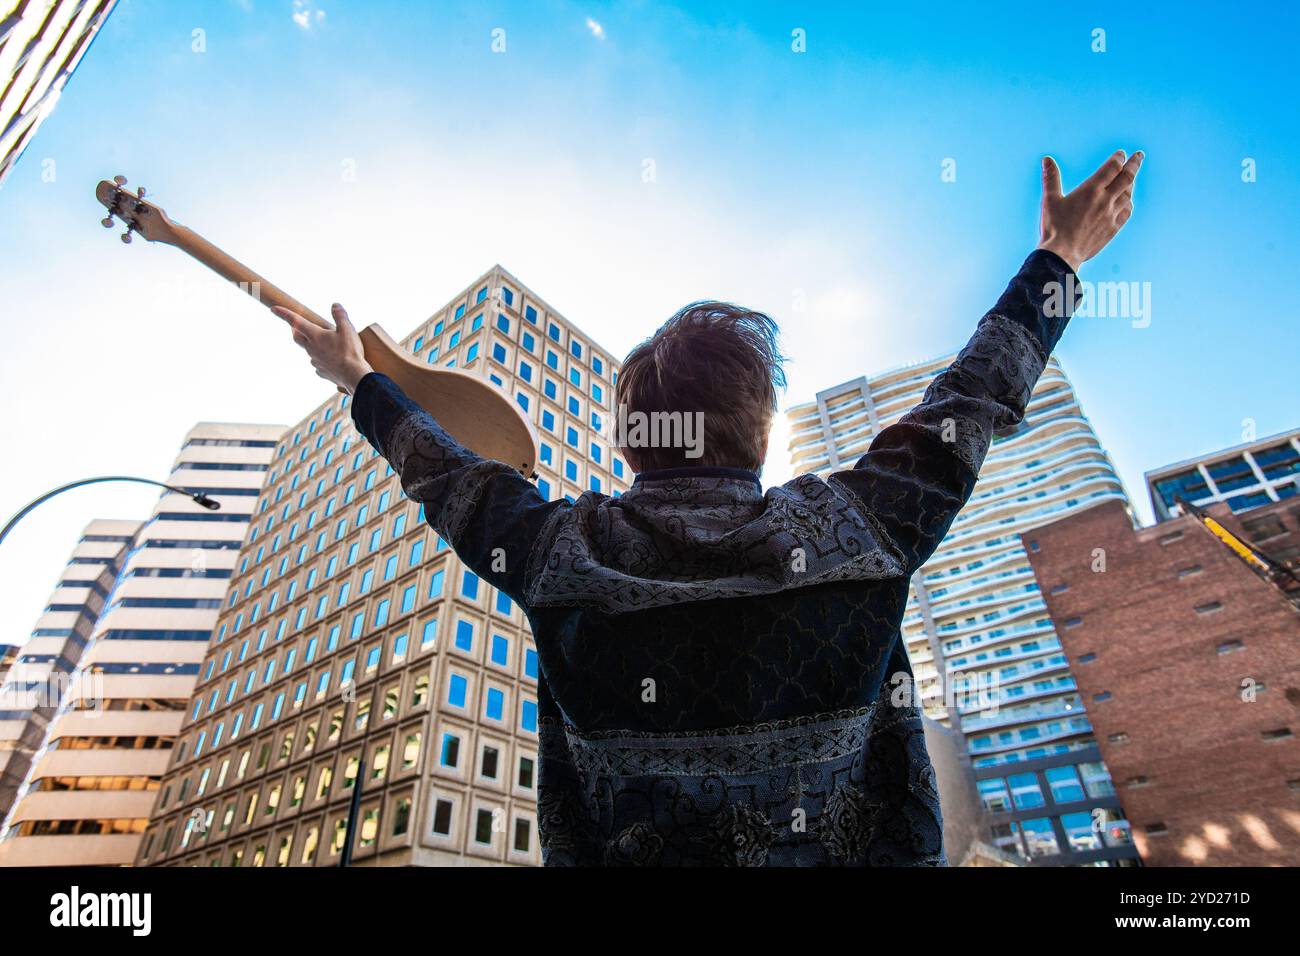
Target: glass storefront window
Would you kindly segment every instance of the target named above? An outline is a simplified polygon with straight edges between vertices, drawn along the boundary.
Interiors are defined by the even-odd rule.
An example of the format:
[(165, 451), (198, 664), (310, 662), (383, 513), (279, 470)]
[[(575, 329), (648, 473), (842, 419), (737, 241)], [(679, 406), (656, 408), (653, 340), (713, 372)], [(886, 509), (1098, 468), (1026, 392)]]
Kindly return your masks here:
[(993, 841), (996, 847), (1006, 852), (1022, 858), (1027, 858), (1025, 851), (1020, 839), (1020, 828), (1015, 822), (995, 825), (992, 829)]
[(1010, 794), (1005, 780), (1000, 777), (978, 781), (978, 789), (984, 807), (989, 811), (998, 812), (1010, 810), (1011, 806)]
[(1024, 773), (1008, 777), (1016, 809), (1027, 809), (1045, 806), (1045, 801), (1035, 773)]
[(1101, 849), (1103, 845), (1101, 837), (1094, 829), (1092, 816), (1088, 813), (1073, 813), (1062, 815), (1061, 819), (1070, 848), (1075, 851), (1083, 851)]
[(1129, 823), (1123, 816), (1122, 812), (1116, 809), (1100, 811), (1102, 823), (1102, 838), (1106, 846), (1110, 847), (1125, 846), (1132, 843), (1132, 838)]
[(1078, 768), (1083, 777), (1084, 784), (1088, 797), (1095, 798), (1114, 796), (1115, 790), (1110, 776), (1103, 763), (1079, 763)]
[(1053, 799), (1057, 804), (1079, 801), (1085, 799), (1085, 792), (1074, 767), (1067, 765), (1049, 769), (1043, 773), (1051, 790)]
[(1023, 821), (1021, 825), (1030, 857), (1039, 857), (1053, 855), (1060, 852), (1055, 833), (1050, 818), (1039, 818)]

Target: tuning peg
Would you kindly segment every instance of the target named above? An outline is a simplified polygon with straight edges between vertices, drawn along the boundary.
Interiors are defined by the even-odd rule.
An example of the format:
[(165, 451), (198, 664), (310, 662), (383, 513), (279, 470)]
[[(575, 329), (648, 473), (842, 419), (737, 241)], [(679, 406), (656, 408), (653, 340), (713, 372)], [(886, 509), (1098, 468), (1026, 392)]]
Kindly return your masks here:
[(101, 220), (101, 225), (106, 228), (112, 228), (114, 224), (114, 220), (111, 214)]
[(140, 186), (137, 190), (137, 199), (144, 199), (146, 191), (144, 186)]
[(132, 242), (132, 238), (130, 229), (129, 229), (121, 235), (121, 241), (125, 244), (129, 244)]
[(112, 178), (117, 186), (125, 186), (127, 183), (127, 178), (122, 175), (117, 175)]

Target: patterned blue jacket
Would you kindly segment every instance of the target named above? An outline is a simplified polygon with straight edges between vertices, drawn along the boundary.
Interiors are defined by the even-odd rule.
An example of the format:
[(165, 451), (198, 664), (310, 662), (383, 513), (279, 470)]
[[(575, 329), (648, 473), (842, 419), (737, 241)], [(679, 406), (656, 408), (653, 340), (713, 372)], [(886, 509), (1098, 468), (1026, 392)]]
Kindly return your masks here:
[(764, 492), (756, 475), (731, 469), (689, 468), (641, 474), (621, 498), (587, 492), (574, 502), (545, 500), (534, 485), (505, 464), (481, 459), (455, 441), (388, 378), (372, 372), (359, 383), (352, 408), (357, 427), (398, 473), (408, 497), (423, 504), (428, 521), (474, 572), (522, 604), (539, 654), (539, 831), (547, 865), (938, 865), (944, 862), (940, 806), (917, 707), (907, 689), (911, 671), (900, 631), (911, 576), (929, 557), (970, 495), (995, 431), (1020, 422), (1033, 388), (1077, 301), (1062, 306), (1069, 267), (1051, 252), (1034, 252), (952, 364), (934, 379), (918, 406), (878, 434), (856, 466), (823, 479), (809, 474)]

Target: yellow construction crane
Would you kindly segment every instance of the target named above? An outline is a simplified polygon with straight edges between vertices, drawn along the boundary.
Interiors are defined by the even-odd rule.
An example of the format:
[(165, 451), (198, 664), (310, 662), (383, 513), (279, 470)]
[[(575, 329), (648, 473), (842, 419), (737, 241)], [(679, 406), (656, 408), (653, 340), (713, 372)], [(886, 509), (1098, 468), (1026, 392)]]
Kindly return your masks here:
[[(1282, 593), (1287, 600), (1300, 610), (1300, 578), (1291, 569), (1243, 541), (1206, 511), (1179, 496), (1176, 501), (1185, 514), (1193, 516), (1205, 529), (1233, 552), (1257, 574)], [(1297, 586), (1289, 589), (1281, 583), (1283, 578), (1288, 579)]]

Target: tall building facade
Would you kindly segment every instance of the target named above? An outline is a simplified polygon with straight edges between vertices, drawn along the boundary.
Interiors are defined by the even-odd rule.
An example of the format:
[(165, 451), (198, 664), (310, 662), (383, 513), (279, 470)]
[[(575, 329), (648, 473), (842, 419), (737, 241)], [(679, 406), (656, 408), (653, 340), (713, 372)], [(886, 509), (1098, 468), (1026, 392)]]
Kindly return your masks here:
[[(540, 862), (535, 801), (537, 781), (537, 655), (520, 608), (464, 567), (404, 494), (397, 476), (352, 426), (347, 398), (335, 395), (290, 430), (275, 455), (221, 615), (139, 854), (138, 863), (249, 866), (336, 866), (342, 861), (352, 797), (361, 788), (351, 850), (358, 865), (536, 864)], [(404, 338), (403, 346), (426, 362), (474, 371), (504, 389), (536, 423), (542, 439), (537, 486), (546, 498), (625, 491), (632, 474), (607, 440), (617, 366), (604, 350), (498, 265)]]
[[(1300, 719), (1300, 612), (1294, 579), (1261, 572), (1192, 513), (1135, 530), (1119, 502), (1108, 501), (1029, 532), (1031, 561), (1073, 667), (1143, 861), (1154, 866), (1242, 865), (1300, 866)], [(1274, 502), (1234, 514), (1227, 502), (1212, 503), (1204, 513), (1248, 549), (1300, 574), (1300, 501)]]
[[(172, 468), (168, 484), (209, 495), (222, 505), (218, 511), (205, 510), (180, 493), (164, 492), (151, 515), (117, 557), (120, 567), (94, 621), (72, 682), (51, 718), (0, 834), (0, 865), (111, 865), (132, 863), (203, 661), (241, 543), (283, 426), (203, 423), (190, 430)], [(69, 622), (42, 619), (41, 629), (65, 630)], [(105, 548), (122, 547), (113, 540)]]
[(1166, 466), (1147, 473), (1145, 478), (1157, 521), (1166, 520), (1177, 512), (1176, 503), (1180, 497), (1194, 505), (1203, 506), (1224, 501), (1233, 512), (1241, 512), (1293, 497), (1300, 493), (1300, 428)]
[(0, 96), (0, 186), (35, 134), (39, 126), (54, 108), (68, 80), (118, 0), (9, 0), (0, 7), (7, 10), (0, 19), (0, 82), (4, 83)]
[[(1022, 425), (995, 438), (971, 498), (930, 560), (914, 577), (902, 629), (925, 712), (962, 734), (995, 846), (1021, 859), (1043, 865), (1126, 862), (1136, 855), (1069, 665), (1035, 579), (1019, 533), (1096, 502), (1114, 500), (1127, 508), (1127, 496), (1058, 361), (1051, 359), (1034, 390)], [(789, 409), (790, 453), (796, 474), (851, 468), (877, 434), (918, 403), (930, 381), (956, 358), (951, 355), (872, 376), (855, 379), (818, 393), (814, 401)]]
[(51, 718), (76, 675), (77, 666), (134, 538), (142, 526), (136, 521), (93, 520), (85, 529), (28, 641), (14, 652), (13, 664), (0, 683), (0, 821), (7, 815), (43, 741)]

